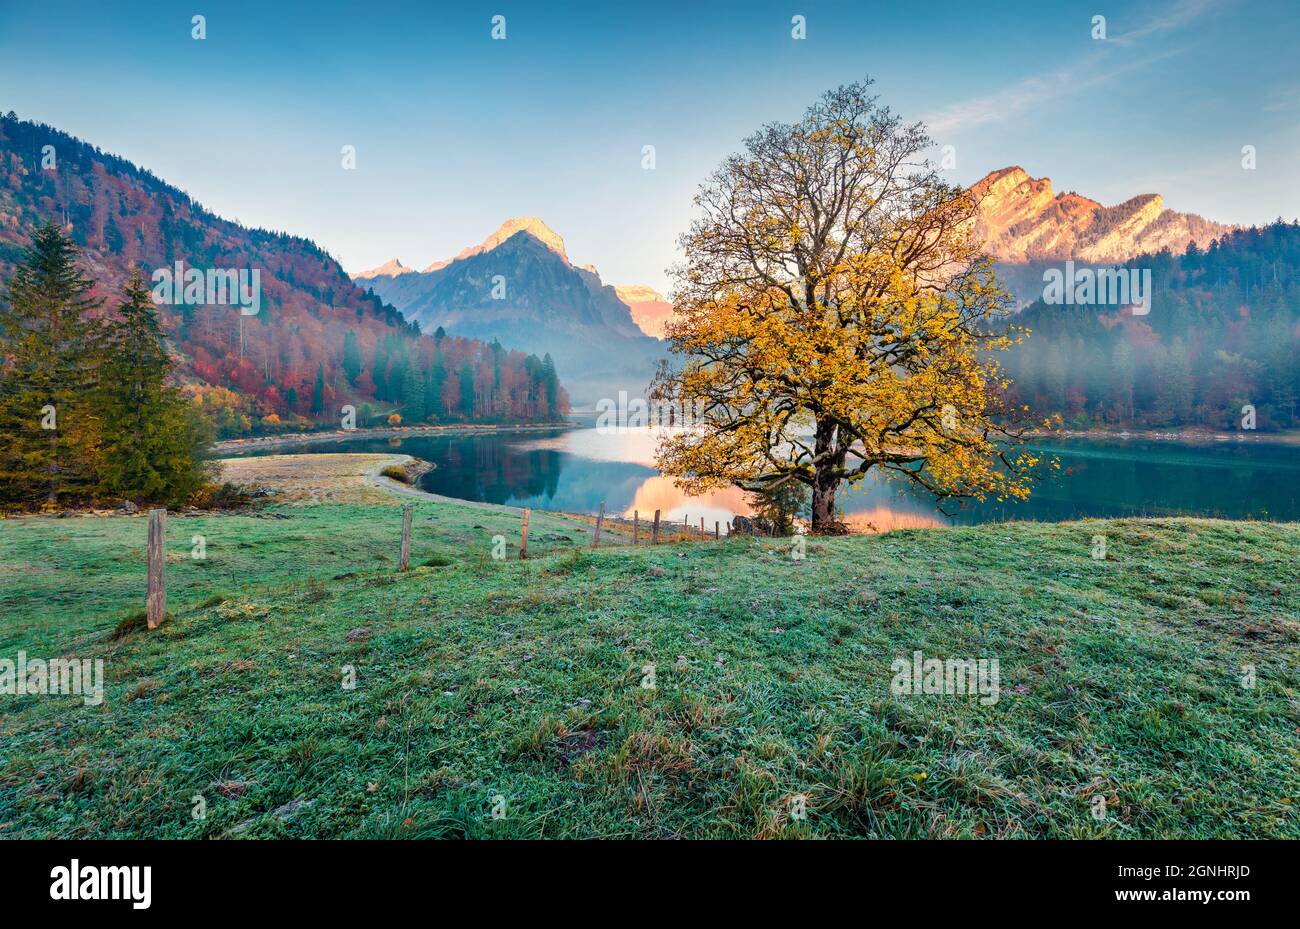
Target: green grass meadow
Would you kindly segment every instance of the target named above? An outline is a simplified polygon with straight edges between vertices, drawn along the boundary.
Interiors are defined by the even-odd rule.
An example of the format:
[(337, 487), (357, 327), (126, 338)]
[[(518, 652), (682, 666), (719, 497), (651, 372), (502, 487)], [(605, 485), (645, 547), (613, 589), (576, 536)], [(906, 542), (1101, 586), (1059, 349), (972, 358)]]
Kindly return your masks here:
[[(619, 534), (592, 553), (589, 523), (533, 512), (527, 561), (518, 560), (519, 510), (421, 499), (415, 503), (412, 571), (397, 573), (398, 507), (336, 504), (270, 507), (253, 516), (168, 517), (168, 622), (152, 633), (142, 627), (147, 520), (135, 517), (0, 520), (0, 656), (103, 658), (106, 701), (89, 707), (77, 696), (0, 696), (0, 837), (587, 838), (1155, 838), (1300, 837), (1300, 525), (1182, 519), (1023, 523), (808, 540), (801, 560), (788, 540), (729, 539), (631, 548)], [(891, 662), (920, 650), (928, 657), (998, 658), (1001, 698), (890, 694)], [(1092, 558), (1093, 536), (1106, 537), (1107, 559)], [(205, 537), (206, 559), (191, 558), (194, 535)], [(494, 536), (507, 540), (506, 559), (493, 559)]]

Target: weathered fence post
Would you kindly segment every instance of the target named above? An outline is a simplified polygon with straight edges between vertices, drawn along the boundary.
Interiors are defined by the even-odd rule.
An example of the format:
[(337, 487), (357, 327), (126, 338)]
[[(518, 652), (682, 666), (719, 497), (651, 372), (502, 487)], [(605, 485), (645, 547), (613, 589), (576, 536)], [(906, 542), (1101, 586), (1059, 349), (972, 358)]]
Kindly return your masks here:
[(149, 513), (147, 560), (147, 627), (153, 630), (163, 622), (166, 612), (165, 583), (165, 509), (151, 509)]
[(600, 505), (593, 536), (592, 548), (596, 548), (599, 544), (605, 509), (605, 503), (603, 500)]
[(655, 510), (652, 533), (652, 544), (656, 545), (659, 544), (660, 512), (661, 511), (657, 509)]
[(528, 531), (530, 510), (526, 507), (523, 511), (522, 522), (522, 529), (520, 555), (521, 560), (526, 559), (527, 554)]
[(700, 538), (702, 541), (705, 537), (705, 521), (704, 517), (700, 517)]
[(401, 543), (399, 563), (399, 571), (408, 571), (410, 554), (410, 541), (412, 514), (412, 505), (404, 505), (402, 513), (402, 524)]
[(634, 509), (634, 545), (639, 545), (639, 511)]
[(715, 520), (715, 541), (720, 539), (720, 523)]

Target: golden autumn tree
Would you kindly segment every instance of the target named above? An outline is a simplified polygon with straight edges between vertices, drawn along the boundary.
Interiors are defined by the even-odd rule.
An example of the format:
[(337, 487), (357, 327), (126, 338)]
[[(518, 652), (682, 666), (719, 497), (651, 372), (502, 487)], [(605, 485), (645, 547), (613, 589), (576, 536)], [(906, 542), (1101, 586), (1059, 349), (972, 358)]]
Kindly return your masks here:
[(696, 428), (667, 435), (658, 446), (658, 466), (691, 493), (732, 484), (761, 491), (796, 481), (811, 489), (813, 531), (836, 532), (835, 497), (841, 484), (861, 481), (873, 468), (899, 475), (941, 498), (1025, 498), (1034, 458), (1013, 451), (1020, 436), (1001, 398), (1007, 382), (990, 354), (1013, 344), (1015, 332), (992, 333), (991, 322), (1009, 311), (1010, 300), (971, 238), (975, 204), (969, 192), (944, 182), (921, 154), (931, 143), (921, 125), (906, 125), (868, 93), (869, 80), (826, 92), (796, 124), (771, 124), (758, 131), (705, 182), (695, 200), (700, 214), (681, 241), (686, 261), (674, 269), (676, 318), (666, 331), (678, 364), (662, 368), (652, 388), (654, 399), (697, 411)]

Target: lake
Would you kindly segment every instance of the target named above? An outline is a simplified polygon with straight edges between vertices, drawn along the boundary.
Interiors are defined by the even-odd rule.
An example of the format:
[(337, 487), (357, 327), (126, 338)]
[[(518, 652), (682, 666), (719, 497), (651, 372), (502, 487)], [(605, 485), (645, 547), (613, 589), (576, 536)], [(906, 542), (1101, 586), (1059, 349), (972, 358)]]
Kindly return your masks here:
[[(1060, 460), (1060, 472), (1035, 487), (1031, 500), (1021, 503), (948, 504), (943, 513), (933, 501), (890, 478), (874, 478), (857, 487), (841, 490), (838, 500), (847, 522), (858, 530), (872, 530), (979, 523), (1012, 519), (1058, 521), (1089, 517), (1158, 516), (1184, 515), (1300, 521), (1300, 446), (1263, 442), (1186, 443), (1140, 439), (1070, 439), (1033, 442), (1031, 448)], [(437, 466), (418, 481), (422, 489), (445, 496), (524, 507), (595, 513), (603, 500), (612, 514), (650, 516), (659, 508), (665, 520), (728, 524), (732, 515), (750, 513), (743, 493), (731, 488), (689, 498), (652, 467), (657, 437), (646, 430), (604, 435), (587, 421), (584, 428), (490, 434), (357, 439), (284, 448), (266, 453), (373, 452), (400, 451), (432, 462)]]

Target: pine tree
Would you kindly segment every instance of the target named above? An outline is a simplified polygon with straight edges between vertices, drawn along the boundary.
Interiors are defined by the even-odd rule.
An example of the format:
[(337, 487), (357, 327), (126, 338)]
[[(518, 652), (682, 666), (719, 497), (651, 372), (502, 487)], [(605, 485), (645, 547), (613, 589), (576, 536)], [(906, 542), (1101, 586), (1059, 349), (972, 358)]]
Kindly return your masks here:
[(425, 417), (426, 398), (424, 373), (414, 364), (409, 364), (406, 369), (404, 381), (402, 388), (402, 399), (404, 406), (404, 421), (414, 423), (423, 421)]
[(421, 419), (429, 423), (435, 418), (437, 410), (433, 368), (431, 366), (423, 371), (424, 404)]
[(407, 374), (410, 364), (406, 352), (406, 347), (399, 342), (394, 348), (390, 355), (391, 360), (387, 380), (387, 390), (383, 399), (399, 403), (403, 402)]
[(543, 415), (545, 402), (545, 392), (542, 382), (542, 362), (535, 354), (530, 354), (525, 358), (524, 367), (524, 372), (527, 379), (528, 389), (526, 400), (526, 415), (530, 417), (539, 417)]
[(1126, 338), (1120, 338), (1117, 342), (1112, 356), (1110, 376), (1110, 399), (1115, 417), (1120, 423), (1131, 423), (1134, 417), (1134, 360), (1131, 345)]
[(388, 357), (383, 341), (377, 340), (375, 346), (372, 361), (372, 378), (374, 385), (374, 396), (376, 400), (383, 400), (388, 398)]
[(124, 237), (114, 218), (110, 213), (105, 222), (103, 237), (106, 246), (109, 252), (116, 255), (121, 254), (124, 246)]
[(1066, 396), (1066, 372), (1064, 354), (1058, 345), (1052, 344), (1048, 349), (1043, 360), (1043, 387), (1047, 413), (1064, 413)]
[(443, 416), (442, 399), (447, 376), (447, 370), (445, 360), (440, 347), (440, 339), (435, 338), (435, 352), (433, 362), (429, 371), (430, 384), (427, 394), (427, 402), (431, 415)]
[(83, 498), (93, 491), (99, 459), (99, 428), (91, 405), (96, 361), (102, 349), (99, 324), (89, 316), (103, 302), (89, 295), (93, 283), (77, 267), (78, 252), (73, 242), (52, 222), (38, 229), (9, 282), (7, 298), (0, 308), (0, 357), (9, 357), (0, 374), (0, 498), (5, 502), (31, 505), (42, 499), (51, 506), (65, 499)]
[(489, 411), (491, 415), (497, 415), (503, 411), (503, 404), (500, 396), (502, 377), (502, 370), (501, 361), (504, 347), (494, 338), (489, 347), (491, 352), (493, 368), (493, 381), (491, 395), (489, 403)]
[(1186, 347), (1181, 339), (1175, 338), (1164, 354), (1160, 368), (1160, 375), (1156, 387), (1156, 415), (1159, 424), (1175, 426), (1188, 424), (1191, 419), (1193, 400), (1193, 383), (1192, 368)]
[(311, 415), (319, 415), (323, 413), (325, 408), (325, 384), (323, 367), (323, 363), (318, 363), (318, 370), (312, 394), (311, 407)]
[(363, 360), (358, 340), (355, 332), (350, 328), (344, 337), (342, 367), (349, 384), (354, 386), (363, 368)]
[(549, 352), (544, 355), (542, 362), (541, 377), (546, 393), (546, 410), (547, 418), (553, 420), (558, 419), (559, 387), (559, 381), (554, 362)]
[(102, 425), (104, 458), (101, 492), (110, 498), (182, 506), (208, 479), (204, 458), (212, 430), (194, 405), (165, 381), (172, 370), (156, 308), (139, 270), (133, 269), (119, 310), (121, 321), (113, 325), (100, 375), (96, 404)]

